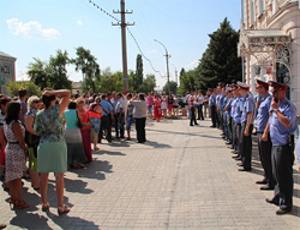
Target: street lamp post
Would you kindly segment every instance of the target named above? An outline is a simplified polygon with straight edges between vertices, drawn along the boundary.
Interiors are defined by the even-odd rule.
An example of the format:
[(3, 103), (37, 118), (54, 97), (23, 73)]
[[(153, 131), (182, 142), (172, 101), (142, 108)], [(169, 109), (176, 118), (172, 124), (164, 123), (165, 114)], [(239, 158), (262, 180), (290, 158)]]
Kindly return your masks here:
[(154, 41), (160, 44), (165, 50), (165, 54), (164, 56), (166, 57), (166, 61), (167, 77), (168, 93), (169, 95), (170, 93), (170, 83), (169, 78), (170, 80), (169, 67), (169, 59), (171, 56), (168, 51), (165, 45), (160, 41), (156, 39), (154, 39)]

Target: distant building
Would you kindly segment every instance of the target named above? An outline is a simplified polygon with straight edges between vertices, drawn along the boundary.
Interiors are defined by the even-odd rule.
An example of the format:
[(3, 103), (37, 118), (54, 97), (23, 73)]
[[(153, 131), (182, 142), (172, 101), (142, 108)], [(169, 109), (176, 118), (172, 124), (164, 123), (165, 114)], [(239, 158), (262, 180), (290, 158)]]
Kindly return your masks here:
[(81, 95), (82, 91), (82, 87), (81, 89), (82, 85), (82, 82), (72, 82), (72, 94), (74, 95), (78, 93), (78, 91)]
[(300, 15), (299, 0), (242, 0), (242, 14), (239, 53), (243, 60), (243, 76), (245, 81), (251, 85), (252, 90), (254, 90), (255, 84), (255, 79), (271, 80), (275, 80), (283, 83), (287, 83), (290, 87), (289, 96), (296, 105), (300, 113)]
[(11, 81), (15, 81), (16, 78), (15, 67), (16, 58), (9, 55), (5, 53), (0, 51), (0, 92), (2, 92), (6, 93), (5, 91), (5, 87), (4, 87), (7, 83)]

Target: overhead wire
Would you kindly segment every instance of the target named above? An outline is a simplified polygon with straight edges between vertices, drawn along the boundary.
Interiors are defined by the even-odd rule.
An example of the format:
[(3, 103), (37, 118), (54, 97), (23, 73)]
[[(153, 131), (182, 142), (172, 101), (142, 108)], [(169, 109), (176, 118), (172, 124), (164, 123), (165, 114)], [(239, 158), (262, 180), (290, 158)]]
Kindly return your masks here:
[[(162, 76), (161, 72), (154, 68), (152, 61), (145, 55), (138, 41), (132, 32), (127, 26), (126, 28), (129, 34), (133, 40), (143, 58), (148, 62), (152, 70), (156, 73), (160, 75), (161, 78)], [(89, 0), (87, 1), (101, 12), (107, 16), (111, 18), (115, 21), (119, 23), (121, 23), (121, 20), (116, 17), (110, 13), (102, 7), (98, 5), (95, 1), (91, 0)]]

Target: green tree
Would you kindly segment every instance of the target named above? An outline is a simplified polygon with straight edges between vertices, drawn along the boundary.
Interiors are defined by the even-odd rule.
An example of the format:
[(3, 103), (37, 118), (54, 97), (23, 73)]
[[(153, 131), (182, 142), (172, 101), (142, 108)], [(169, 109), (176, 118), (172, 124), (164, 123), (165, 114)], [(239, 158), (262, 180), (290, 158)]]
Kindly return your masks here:
[(50, 56), (49, 62), (46, 69), (50, 73), (49, 82), (49, 87), (56, 89), (60, 89), (64, 88), (71, 89), (72, 85), (71, 81), (68, 80), (66, 67), (69, 62), (70, 64), (69, 56), (68, 58), (68, 54), (66, 51), (58, 50), (56, 54), (54, 56)]
[(197, 89), (197, 85), (196, 82), (197, 76), (198, 76), (196, 71), (194, 70), (190, 70), (186, 72), (183, 68), (180, 73), (180, 86), (178, 90), (178, 93), (181, 95), (183, 95), (187, 93)]
[(86, 91), (90, 91), (95, 92), (96, 90), (96, 82), (98, 82), (100, 77), (100, 68), (98, 63), (96, 57), (91, 54), (90, 50), (86, 49), (82, 47), (78, 47), (77, 49), (76, 47), (76, 58), (72, 59), (71, 62), (76, 65), (75, 66), (75, 70), (77, 71), (81, 71), (83, 78), (83, 90)]
[(163, 88), (163, 91), (167, 93), (167, 94), (171, 93), (169, 94), (177, 94), (177, 83), (174, 81), (170, 81), (169, 83), (167, 82)]
[(239, 33), (232, 28), (229, 21), (225, 18), (218, 29), (213, 33), (209, 35), (210, 41), (208, 47), (204, 53), (201, 60), (199, 66), (195, 70), (199, 79), (197, 79), (198, 85), (202, 85), (204, 87), (214, 87), (218, 82), (229, 83), (236, 80), (241, 80), (242, 72), (241, 59), (237, 57), (237, 47), (239, 39)]
[(102, 77), (98, 79), (96, 85), (96, 91), (99, 92), (104, 93), (108, 93), (114, 91), (118, 92), (122, 92), (123, 86), (123, 76), (122, 72), (118, 72), (112, 73), (109, 69), (105, 69), (107, 70), (104, 70), (101, 76)]
[(140, 91), (143, 83), (143, 62), (142, 55), (138, 54), (136, 60), (136, 70), (135, 75), (133, 79), (133, 83), (132, 81), (134, 91)]
[(35, 95), (37, 96), (41, 96), (41, 91), (40, 87), (35, 84), (31, 81), (11, 81), (13, 82), (9, 82), (6, 86), (7, 91), (8, 90), (9, 95), (15, 97), (13, 96), (18, 96), (18, 91), (24, 89), (26, 89), (29, 96)]
[(147, 93), (154, 92), (155, 86), (156, 88), (156, 82), (155, 75), (150, 74), (145, 76), (147, 77), (144, 80), (142, 85), (140, 89), (140, 92)]
[(33, 58), (34, 61), (33, 62), (29, 64), (27, 72), (28, 76), (29, 74), (30, 79), (34, 84), (38, 86), (42, 89), (49, 87), (50, 83), (49, 82), (49, 74), (47, 70), (47, 63), (38, 58)]

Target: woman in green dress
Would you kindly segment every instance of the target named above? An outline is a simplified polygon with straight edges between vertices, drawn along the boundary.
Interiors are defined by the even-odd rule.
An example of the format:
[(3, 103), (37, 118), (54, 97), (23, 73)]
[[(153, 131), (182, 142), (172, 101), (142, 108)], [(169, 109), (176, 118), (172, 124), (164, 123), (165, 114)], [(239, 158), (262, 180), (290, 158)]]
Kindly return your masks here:
[[(67, 169), (67, 148), (64, 135), (64, 125), (63, 114), (69, 103), (70, 95), (70, 90), (47, 90), (43, 93), (42, 100), (45, 107), (43, 110), (39, 111), (36, 117), (34, 129), (36, 134), (40, 137), (40, 140), (37, 151), (37, 170), (40, 174), (40, 187), (42, 207), (42, 211), (49, 211), (48, 194), (48, 178), (49, 172), (54, 172), (56, 180), (57, 208), (59, 216), (60, 215), (68, 213), (70, 209), (64, 205), (64, 173)], [(57, 103), (58, 97), (61, 100)]]

